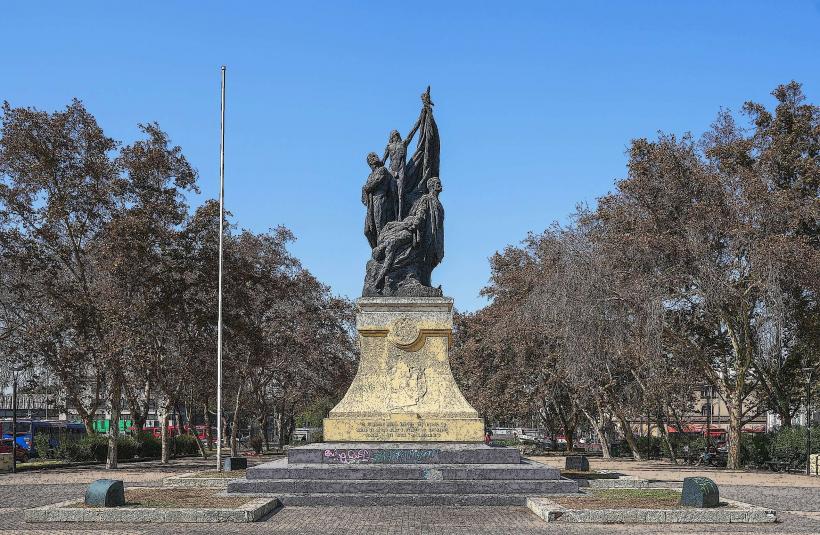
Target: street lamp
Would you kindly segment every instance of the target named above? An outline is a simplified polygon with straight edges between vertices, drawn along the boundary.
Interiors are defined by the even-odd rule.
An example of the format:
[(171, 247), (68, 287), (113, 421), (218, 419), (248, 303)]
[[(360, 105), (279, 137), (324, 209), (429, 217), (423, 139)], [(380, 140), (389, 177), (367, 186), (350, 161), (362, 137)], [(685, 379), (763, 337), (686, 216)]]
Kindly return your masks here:
[(25, 367), (24, 362), (17, 360), (11, 364), (12, 378), (12, 453), (11, 465), (12, 469), (11, 472), (16, 474), (17, 440), (17, 387), (19, 374)]
[(810, 367), (804, 367), (802, 370), (806, 377), (806, 430), (807, 434), (806, 441), (806, 475), (811, 475), (811, 468), (810, 464), (811, 454), (811, 426), (812, 422), (811, 403), (811, 387), (814, 368)]

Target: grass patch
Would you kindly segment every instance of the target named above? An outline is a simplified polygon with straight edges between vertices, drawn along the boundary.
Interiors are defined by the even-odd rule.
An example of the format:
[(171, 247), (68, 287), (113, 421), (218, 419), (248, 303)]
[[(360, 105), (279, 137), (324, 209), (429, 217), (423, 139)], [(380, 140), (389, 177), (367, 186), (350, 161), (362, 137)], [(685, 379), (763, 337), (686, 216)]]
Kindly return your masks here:
[[(254, 499), (253, 497), (231, 496), (220, 496), (214, 489), (186, 488), (137, 488), (125, 489), (126, 507), (135, 508), (197, 508), (201, 509), (218, 508), (235, 508), (243, 505)], [(66, 505), (67, 508), (91, 508), (82, 502)]]
[(557, 496), (551, 499), (560, 505), (569, 509), (616, 509), (627, 508), (660, 509), (679, 508), (681, 493), (670, 489), (596, 489), (579, 496)]
[(220, 479), (244, 478), (246, 474), (246, 470), (237, 470), (228, 472), (212, 470), (213, 471), (208, 471), (196, 472), (185, 477), (188, 478), (197, 478)]
[(34, 470), (49, 468), (53, 468), (68, 467), (74, 464), (83, 464), (81, 463), (71, 463), (63, 460), (55, 459), (50, 460), (30, 460), (24, 463), (17, 462), (16, 469), (19, 472), (23, 471)]

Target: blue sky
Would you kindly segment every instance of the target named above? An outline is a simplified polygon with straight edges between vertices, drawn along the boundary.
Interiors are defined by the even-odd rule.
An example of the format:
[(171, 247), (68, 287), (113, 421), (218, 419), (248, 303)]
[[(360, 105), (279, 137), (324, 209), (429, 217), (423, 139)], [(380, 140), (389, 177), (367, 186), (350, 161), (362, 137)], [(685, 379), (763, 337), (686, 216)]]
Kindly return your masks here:
[(579, 202), (592, 203), (625, 173), (625, 150), (631, 138), (655, 135), (657, 131), (702, 133), (722, 106), (737, 109), (749, 98), (771, 104), (770, 91), (778, 84), (796, 78), (814, 103), (820, 100), (820, 1), (759, 2), (747, 1), (714, 2), (218, 2), (4, 2), (2, 7), (4, 60), (0, 68), (0, 97), (14, 105), (56, 110), (78, 96), (111, 136), (127, 142), (134, 140), (139, 122), (158, 121), (200, 172), (202, 196), (191, 199), (193, 205), (218, 194), (219, 66), (228, 64), (226, 203), (240, 226), (259, 231), (284, 223), (299, 238), (291, 250), (336, 293), (358, 297), (369, 251), (364, 236), (360, 189), (368, 173), (364, 158), (369, 151), (381, 152), (392, 128), (407, 132), (419, 113), (419, 94), (430, 83), (442, 140), (442, 199), (446, 212), (446, 257), (432, 275), (462, 310), (474, 310), (485, 303), (477, 294), (489, 277), (488, 256), (567, 216)]

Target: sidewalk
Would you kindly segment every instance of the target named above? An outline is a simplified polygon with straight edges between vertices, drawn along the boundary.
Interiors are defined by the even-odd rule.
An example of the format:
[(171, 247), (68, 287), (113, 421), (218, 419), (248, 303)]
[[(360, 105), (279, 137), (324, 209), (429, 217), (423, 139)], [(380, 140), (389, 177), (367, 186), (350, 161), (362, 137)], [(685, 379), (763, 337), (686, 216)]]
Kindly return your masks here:
[[(707, 477), (715, 481), (719, 486), (723, 485), (767, 487), (793, 487), (820, 488), (820, 477), (799, 474), (759, 471), (730, 470), (700, 466), (682, 465), (675, 465), (667, 461), (635, 461), (624, 459), (613, 459), (607, 460), (590, 456), (590, 469), (598, 469), (611, 470), (657, 482), (659, 486), (668, 486), (672, 484), (682, 484), (683, 478), (699, 476)], [(565, 457), (532, 457), (533, 459), (548, 465), (563, 468)]]
[[(336, 535), (374, 534), (399, 535), (471, 535), (536, 534), (645, 535), (657, 533), (657, 525), (574, 525), (545, 523), (524, 507), (287, 507), (260, 523), (212, 526), (184, 524), (131, 525), (117, 524), (28, 524), (23, 521), (23, 509), (53, 503), (82, 495), (88, 482), (101, 478), (123, 479), (130, 486), (154, 486), (171, 474), (214, 468), (215, 459), (186, 458), (172, 461), (168, 466), (153, 462), (131, 464), (115, 471), (107, 471), (97, 466), (55, 469), (0, 476), (0, 534), (97, 533), (141, 533), (164, 534), (212, 533), (249, 535), (275, 532), (279, 535), (331, 534)], [(771, 507), (778, 511), (782, 523), (759, 525), (664, 525), (664, 534), (704, 533), (715, 534), (791, 533), (820, 534), (820, 482), (806, 476), (704, 469), (700, 467), (677, 467), (656, 461), (638, 462), (591, 459), (592, 468), (608, 469), (655, 480), (659, 486), (679, 486), (683, 478), (690, 475), (704, 475), (718, 482), (722, 496)], [(553, 466), (563, 466), (564, 457), (537, 458)], [(270, 458), (257, 459), (250, 457), (248, 463), (253, 464)]]

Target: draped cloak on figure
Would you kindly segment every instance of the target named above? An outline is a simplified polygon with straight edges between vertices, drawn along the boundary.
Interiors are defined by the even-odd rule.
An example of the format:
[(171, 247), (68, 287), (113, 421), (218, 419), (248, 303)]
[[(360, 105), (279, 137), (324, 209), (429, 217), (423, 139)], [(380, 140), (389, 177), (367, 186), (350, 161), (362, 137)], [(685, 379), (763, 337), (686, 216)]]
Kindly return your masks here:
[(440, 263), (444, 255), (444, 210), (435, 192), (430, 192), (418, 199), (409, 215), (401, 221), (389, 222), (383, 229), (378, 238), (378, 244), (374, 249), (373, 260), (380, 264), (379, 269), (368, 269), (368, 279), (365, 285), (374, 288), (391, 288), (414, 281), (424, 286), (430, 286), (432, 270)]
[(411, 215), (415, 216), (418, 221), (413, 238), (413, 249), (418, 249), (417, 260), (419, 281), (425, 286), (431, 286), (431, 272), (442, 260), (444, 256), (444, 209), (437, 196), (431, 192), (422, 196), (414, 203)]
[(397, 205), (397, 196), (395, 180), (388, 170), (381, 165), (370, 174), (362, 190), (362, 202), (367, 206), (364, 233), (371, 247), (376, 247), (379, 234), (387, 223), (396, 219)]

